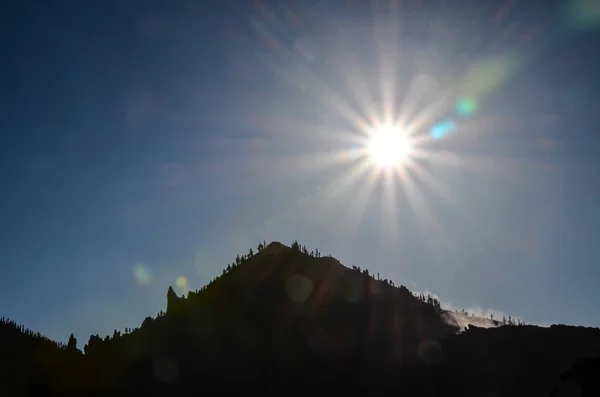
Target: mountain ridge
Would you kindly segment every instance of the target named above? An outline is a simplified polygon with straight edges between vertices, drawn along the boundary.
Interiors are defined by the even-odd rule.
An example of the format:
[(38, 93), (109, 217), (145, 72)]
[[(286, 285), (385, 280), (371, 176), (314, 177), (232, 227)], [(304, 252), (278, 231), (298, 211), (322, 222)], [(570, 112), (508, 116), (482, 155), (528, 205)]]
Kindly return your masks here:
[[(2, 380), (14, 390), (45, 391), (63, 395), (120, 395), (140, 388), (153, 395), (174, 390), (188, 391), (202, 379), (216, 389), (238, 390), (223, 385), (223, 380), (246, 387), (270, 390), (288, 384), (299, 376), (314, 385), (329, 384), (342, 375), (359, 390), (376, 381), (381, 383), (381, 393), (388, 389), (438, 395), (444, 395), (443, 387), (471, 395), (498, 382), (498, 371), (507, 374), (507, 379), (494, 386), (496, 394), (512, 393), (517, 386), (531, 395), (548, 395), (563, 370), (586, 354), (600, 354), (600, 330), (586, 327), (505, 325), (496, 320), (481, 319), (443, 309), (437, 299), (409, 291), (405, 286), (371, 275), (367, 269), (346, 267), (330, 255), (323, 255), (317, 250), (311, 251), (295, 242), (289, 247), (278, 242), (264, 243), (237, 258), (221, 274), (199, 290), (180, 296), (169, 285), (166, 310), (153, 317), (147, 317), (138, 328), (109, 336), (92, 335), (80, 352), (73, 334), (67, 345), (58, 344), (9, 321), (0, 322), (0, 340), (4, 358), (0, 359)], [(439, 378), (444, 371), (460, 379), (478, 374), (472, 390), (461, 384)], [(531, 365), (539, 369), (525, 380), (519, 378)], [(391, 381), (400, 374), (404, 376), (405, 384), (398, 385)], [(472, 323), (494, 326), (486, 330)], [(434, 379), (437, 385), (434, 391), (428, 386)], [(544, 394), (536, 394), (544, 384)]]

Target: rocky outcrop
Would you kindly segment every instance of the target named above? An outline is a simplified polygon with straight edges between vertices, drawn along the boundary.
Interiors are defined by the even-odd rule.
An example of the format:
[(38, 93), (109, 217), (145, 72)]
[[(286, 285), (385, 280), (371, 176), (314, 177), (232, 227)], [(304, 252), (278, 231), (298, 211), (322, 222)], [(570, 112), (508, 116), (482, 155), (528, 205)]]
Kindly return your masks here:
[(183, 309), (184, 302), (184, 298), (177, 295), (170, 285), (167, 292), (167, 315), (180, 314), (182, 313)]

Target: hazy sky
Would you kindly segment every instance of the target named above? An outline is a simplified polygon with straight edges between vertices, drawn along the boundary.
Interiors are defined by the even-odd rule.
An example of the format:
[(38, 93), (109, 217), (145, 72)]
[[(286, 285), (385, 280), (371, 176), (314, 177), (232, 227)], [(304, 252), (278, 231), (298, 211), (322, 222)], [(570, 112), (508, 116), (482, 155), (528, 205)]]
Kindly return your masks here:
[[(600, 12), (591, 1), (309, 1), (14, 1), (2, 7), (0, 26), (0, 314), (61, 341), (74, 331), (82, 347), (92, 333), (103, 335), (137, 324), (165, 307), (168, 284), (181, 290), (200, 288), (242, 252), (262, 241), (299, 242), (333, 255), (348, 266), (357, 265), (418, 291), (430, 290), (457, 307), (496, 309), (534, 323), (564, 323), (600, 326), (600, 215), (599, 206), (600, 36), (596, 28)], [(405, 166), (383, 172), (366, 161), (361, 148), (368, 126), (390, 119), (412, 133), (417, 151)]]

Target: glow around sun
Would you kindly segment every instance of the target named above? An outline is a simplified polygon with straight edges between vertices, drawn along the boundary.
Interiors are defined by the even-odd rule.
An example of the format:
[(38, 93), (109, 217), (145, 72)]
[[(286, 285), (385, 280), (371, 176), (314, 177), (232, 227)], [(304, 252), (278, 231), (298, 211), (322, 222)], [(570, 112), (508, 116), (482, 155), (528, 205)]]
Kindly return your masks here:
[(409, 161), (413, 151), (413, 146), (410, 140), (406, 134), (400, 127), (391, 125), (384, 125), (374, 128), (371, 132), (367, 142), (367, 153), (370, 161), (379, 167), (386, 168), (400, 167), (405, 165)]

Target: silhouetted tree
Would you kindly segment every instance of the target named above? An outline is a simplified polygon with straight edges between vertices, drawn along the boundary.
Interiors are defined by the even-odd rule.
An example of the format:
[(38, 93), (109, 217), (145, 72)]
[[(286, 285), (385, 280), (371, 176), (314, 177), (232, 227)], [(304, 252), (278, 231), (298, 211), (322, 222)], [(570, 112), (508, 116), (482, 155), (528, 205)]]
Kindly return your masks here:
[(73, 333), (71, 333), (69, 339), (68, 338), (67, 349), (70, 351), (76, 351), (77, 349), (77, 340), (74, 336)]
[(84, 347), (84, 351), (86, 355), (88, 354), (92, 354), (98, 351), (99, 347), (102, 343), (102, 338), (100, 338), (97, 334), (95, 335), (91, 335), (88, 342)]

